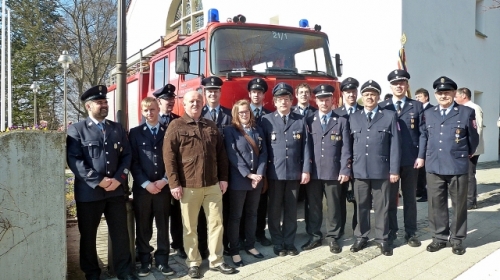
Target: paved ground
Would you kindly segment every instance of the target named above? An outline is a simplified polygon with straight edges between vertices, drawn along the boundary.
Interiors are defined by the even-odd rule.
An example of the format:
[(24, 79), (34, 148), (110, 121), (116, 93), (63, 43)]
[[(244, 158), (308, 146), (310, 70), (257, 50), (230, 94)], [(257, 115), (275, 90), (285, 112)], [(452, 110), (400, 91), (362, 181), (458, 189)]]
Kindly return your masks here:
[[(253, 258), (242, 251), (242, 257), (246, 266), (238, 269), (240, 273), (223, 277), (227, 279), (374, 279), (385, 279), (389, 278), (406, 279), (500, 279), (500, 270), (498, 263), (500, 256), (500, 178), (500, 164), (496, 162), (479, 164), (477, 176), (478, 182), (478, 209), (468, 212), (468, 236), (465, 242), (467, 249), (466, 255), (458, 256), (451, 254), (451, 246), (436, 253), (428, 253), (425, 248), (431, 241), (427, 217), (427, 203), (418, 203), (418, 233), (423, 244), (418, 248), (412, 248), (403, 244), (403, 234), (402, 205), (398, 214), (400, 234), (395, 244), (394, 255), (390, 257), (383, 256), (373, 243), (367, 248), (357, 253), (352, 253), (348, 250), (352, 244), (352, 230), (347, 230), (340, 244), (344, 247), (341, 254), (332, 254), (326, 245), (310, 251), (304, 251), (294, 257), (276, 257), (270, 247), (255, 246), (267, 257), (260, 260)], [(78, 268), (78, 248), (79, 234), (76, 224), (68, 224), (68, 279), (85, 279)], [(104, 268), (107, 263), (107, 229), (104, 221), (99, 229), (98, 251)], [(172, 253), (169, 264), (177, 273), (169, 279), (179, 278), (189, 279), (184, 261)], [(303, 207), (300, 203), (298, 229), (296, 244), (298, 249), (307, 239), (303, 217)], [(220, 273), (209, 271), (207, 260), (201, 266), (204, 278), (211, 279), (222, 278)], [(140, 279), (148, 280), (167, 279), (154, 268), (151, 275)], [(348, 215), (352, 215), (352, 204), (348, 204), (349, 210)], [(101, 279), (110, 278), (104, 272)], [(231, 263), (229, 257), (225, 257), (227, 262)]]

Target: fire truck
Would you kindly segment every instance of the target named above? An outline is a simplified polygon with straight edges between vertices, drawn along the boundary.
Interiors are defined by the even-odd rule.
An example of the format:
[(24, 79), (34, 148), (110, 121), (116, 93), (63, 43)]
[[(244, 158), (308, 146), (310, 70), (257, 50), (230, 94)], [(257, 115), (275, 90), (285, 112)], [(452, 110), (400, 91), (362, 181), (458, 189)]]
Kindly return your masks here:
[[(299, 27), (295, 27), (266, 24), (248, 23), (243, 15), (238, 15), (223, 22), (219, 22), (219, 15), (217, 9), (209, 9), (207, 26), (190, 35), (181, 34), (177, 31), (164, 37), (135, 55), (139, 59), (128, 65), (127, 90), (127, 105), (128, 123), (130, 128), (138, 125), (142, 118), (140, 110), (140, 101), (168, 83), (176, 85), (176, 106), (173, 113), (183, 114), (182, 100), (185, 93), (195, 90), (201, 90), (200, 85), (201, 79), (208, 76), (219, 76), (223, 80), (221, 105), (230, 108), (237, 100), (249, 98), (247, 85), (250, 80), (257, 77), (264, 79), (270, 88), (265, 96), (264, 107), (274, 112), (271, 89), (279, 82), (285, 82), (294, 87), (302, 83), (307, 83), (313, 88), (319, 84), (329, 84), (335, 86), (334, 104), (338, 104), (340, 97), (339, 83), (337, 77), (342, 75), (342, 63), (338, 54), (334, 56), (335, 66), (330, 55), (328, 36), (322, 32), (320, 25), (310, 28), (307, 20), (303, 19), (299, 21)], [(114, 102), (116, 85), (111, 82), (108, 89), (110, 112), (114, 112)], [(110, 116), (111, 120), (116, 116)]]

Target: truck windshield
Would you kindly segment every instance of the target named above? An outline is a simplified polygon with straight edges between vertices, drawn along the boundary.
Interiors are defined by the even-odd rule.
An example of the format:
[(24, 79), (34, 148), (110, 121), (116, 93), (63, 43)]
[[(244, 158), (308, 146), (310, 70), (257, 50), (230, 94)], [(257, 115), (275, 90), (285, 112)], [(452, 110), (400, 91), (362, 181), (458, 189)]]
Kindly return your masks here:
[(288, 75), (309, 74), (334, 76), (333, 66), (328, 49), (328, 42), (326, 36), (319, 34), (302, 33), (279, 29), (274, 30), (260, 29), (248, 29), (235, 27), (233, 28), (222, 28), (215, 30), (211, 40), (210, 50), (211, 72), (216, 75), (223, 75), (229, 72), (239, 72)]

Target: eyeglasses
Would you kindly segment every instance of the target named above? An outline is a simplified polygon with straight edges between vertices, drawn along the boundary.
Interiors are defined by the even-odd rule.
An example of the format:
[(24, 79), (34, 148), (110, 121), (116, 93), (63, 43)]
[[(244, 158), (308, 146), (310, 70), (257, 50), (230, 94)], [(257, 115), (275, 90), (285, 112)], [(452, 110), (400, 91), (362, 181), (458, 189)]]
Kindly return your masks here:
[(247, 111), (241, 111), (237, 113), (241, 116), (250, 114), (250, 111), (246, 110)]

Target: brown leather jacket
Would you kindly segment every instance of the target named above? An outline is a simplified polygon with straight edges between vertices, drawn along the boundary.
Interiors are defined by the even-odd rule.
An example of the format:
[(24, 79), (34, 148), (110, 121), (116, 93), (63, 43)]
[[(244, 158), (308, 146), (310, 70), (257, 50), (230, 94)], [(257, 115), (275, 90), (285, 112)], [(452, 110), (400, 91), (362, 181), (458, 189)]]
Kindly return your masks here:
[(196, 123), (189, 115), (185, 114), (183, 116), (172, 121), (168, 127), (164, 140), (163, 147), (163, 155), (167, 177), (169, 181), (170, 188), (175, 188), (179, 186), (190, 188), (199, 188), (214, 185), (220, 181), (228, 181), (228, 160), (222, 136), (219, 132), (215, 123), (209, 120), (202, 118)]

